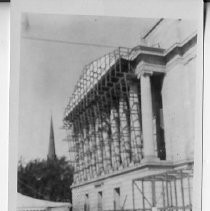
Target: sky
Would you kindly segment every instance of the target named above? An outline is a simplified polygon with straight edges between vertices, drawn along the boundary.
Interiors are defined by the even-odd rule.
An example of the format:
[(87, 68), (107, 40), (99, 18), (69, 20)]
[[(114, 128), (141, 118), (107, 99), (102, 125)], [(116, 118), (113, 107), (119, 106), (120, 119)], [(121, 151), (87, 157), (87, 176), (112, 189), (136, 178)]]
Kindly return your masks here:
[(68, 143), (64, 141), (67, 132), (62, 128), (63, 124), (64, 110), (67, 105), (76, 83), (81, 73), (84, 66), (99, 57), (111, 51), (120, 46), (132, 48), (140, 44), (141, 38), (159, 19), (122, 18), (118, 17), (90, 16), (31, 14), (23, 14), (22, 19), (20, 62), (20, 76), (19, 117), (19, 130), (18, 155), (23, 161), (27, 161), (35, 159), (42, 159), (47, 157), (50, 131), (50, 120), (51, 114), (53, 119), (56, 153), (58, 157), (63, 156), (69, 158), (68, 147)]

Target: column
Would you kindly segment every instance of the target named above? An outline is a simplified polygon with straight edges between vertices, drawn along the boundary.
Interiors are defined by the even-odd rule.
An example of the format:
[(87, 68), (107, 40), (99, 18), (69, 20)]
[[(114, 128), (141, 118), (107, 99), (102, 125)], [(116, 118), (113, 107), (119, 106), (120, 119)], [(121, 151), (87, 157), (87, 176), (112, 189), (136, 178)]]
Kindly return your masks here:
[(105, 173), (109, 173), (111, 169), (111, 146), (110, 129), (110, 121), (107, 115), (105, 114), (103, 119), (102, 126), (102, 134), (104, 145), (104, 150), (103, 148), (104, 154), (104, 159), (103, 157), (104, 165), (104, 169)]
[(111, 120), (111, 134), (113, 142), (112, 153), (112, 165), (115, 171), (116, 170), (119, 168), (121, 162), (120, 151), (120, 131), (119, 118), (119, 114), (117, 108), (113, 107), (111, 110), (110, 118)]
[(120, 133), (121, 147), (120, 145), (121, 151), (121, 155), (123, 167), (127, 167), (129, 164), (131, 160), (130, 161), (131, 154), (131, 150), (130, 135), (128, 119), (128, 106), (126, 101), (124, 97), (121, 97), (120, 99), (119, 106), (120, 124)]
[(158, 160), (157, 156), (155, 154), (155, 147), (153, 137), (153, 120), (152, 101), (151, 84), (150, 77), (151, 73), (144, 73), (140, 75), (141, 93), (141, 101), (142, 115), (142, 119), (143, 139), (144, 159), (144, 161), (151, 161)]
[(93, 177), (96, 175), (96, 145), (95, 132), (94, 125), (91, 123), (89, 126), (89, 136), (90, 142), (91, 146), (90, 144), (91, 156), (91, 170)]
[(84, 148), (84, 155), (85, 171), (85, 175), (86, 179), (89, 179), (90, 174), (89, 167), (89, 151), (88, 153), (89, 149), (89, 145), (87, 137), (87, 129), (85, 128), (83, 128), (83, 132)]
[(78, 154), (79, 158), (79, 180), (82, 181), (85, 179), (85, 175), (84, 160), (84, 147), (83, 140), (82, 136), (80, 132), (77, 132), (77, 140), (78, 138), (77, 146), (79, 150), (79, 156)]
[(77, 145), (78, 141), (75, 134), (73, 124), (69, 130), (69, 135), (68, 135), (70, 139), (70, 140), (67, 141), (71, 141), (72, 139), (73, 145), (73, 149), (69, 149), (69, 150), (73, 150), (74, 148), (74, 158), (75, 162), (74, 167), (74, 182), (77, 183), (79, 182), (79, 149)]
[(93, 177), (92, 164), (92, 154), (93, 156), (92, 149), (92, 142), (93, 140), (91, 136), (90, 135), (90, 122), (89, 124), (89, 128), (86, 133), (87, 133), (87, 137), (86, 140), (87, 138), (88, 148), (88, 164), (89, 178), (92, 178)]
[(96, 150), (97, 156), (96, 165), (97, 175), (101, 175), (101, 174), (103, 171), (103, 154), (102, 150), (103, 142), (100, 129), (100, 122), (99, 118), (96, 118), (95, 126), (96, 146)]
[(140, 117), (140, 104), (138, 96), (138, 88), (137, 84), (131, 83), (130, 82), (129, 88), (130, 86), (129, 94), (130, 112), (130, 116), (131, 134), (132, 152), (132, 160), (134, 163), (138, 163), (141, 161), (142, 157), (142, 135)]

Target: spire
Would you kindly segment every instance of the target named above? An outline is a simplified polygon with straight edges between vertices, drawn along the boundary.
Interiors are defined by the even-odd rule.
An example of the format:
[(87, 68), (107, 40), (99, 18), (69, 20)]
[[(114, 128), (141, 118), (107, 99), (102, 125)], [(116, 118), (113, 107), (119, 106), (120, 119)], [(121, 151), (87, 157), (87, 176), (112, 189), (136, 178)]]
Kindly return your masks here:
[(55, 150), (54, 134), (53, 125), (52, 114), (51, 116), (50, 131), (49, 143), (48, 154), (47, 156), (48, 160), (55, 160), (56, 157)]

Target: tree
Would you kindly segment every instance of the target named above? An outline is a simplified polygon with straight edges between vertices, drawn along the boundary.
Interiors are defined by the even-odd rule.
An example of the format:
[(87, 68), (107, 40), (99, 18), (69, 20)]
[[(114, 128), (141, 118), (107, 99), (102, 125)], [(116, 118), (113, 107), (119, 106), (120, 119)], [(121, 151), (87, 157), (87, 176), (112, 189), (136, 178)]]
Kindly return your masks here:
[(61, 158), (53, 160), (35, 160), (31, 161), (25, 165), (23, 165), (22, 161), (19, 161), (18, 168), (18, 192), (19, 192), (25, 195), (41, 199), (49, 200), (54, 201), (71, 202), (71, 192), (70, 187), (73, 181), (73, 167), (69, 165), (64, 156)]

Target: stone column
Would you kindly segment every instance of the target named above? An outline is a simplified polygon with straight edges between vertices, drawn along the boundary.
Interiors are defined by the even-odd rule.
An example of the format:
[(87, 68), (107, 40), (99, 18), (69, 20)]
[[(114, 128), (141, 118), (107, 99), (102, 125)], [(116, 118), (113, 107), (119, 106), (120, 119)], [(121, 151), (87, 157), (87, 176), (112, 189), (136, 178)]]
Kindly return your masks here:
[(140, 112), (140, 104), (138, 96), (138, 88), (137, 84), (133, 83), (130, 83), (129, 85), (130, 89), (129, 94), (130, 112), (130, 117), (131, 133), (132, 159), (132, 160), (134, 163), (138, 163), (141, 161), (142, 157), (142, 133), (141, 129)]
[(102, 134), (104, 145), (104, 155), (105, 155), (103, 159), (104, 163), (104, 167), (105, 173), (109, 173), (111, 169), (111, 146), (110, 129), (110, 121), (106, 114), (104, 115), (104, 119), (102, 123)]
[(119, 168), (121, 160), (120, 153), (120, 133), (119, 118), (119, 114), (117, 108), (113, 108), (112, 107), (110, 116), (111, 122), (111, 134), (113, 142), (112, 159), (112, 165), (115, 171), (116, 170)]
[(85, 128), (84, 127), (83, 132), (84, 148), (84, 155), (85, 169), (85, 173), (86, 179), (89, 179), (90, 174), (89, 167), (89, 145), (87, 137), (87, 129)]
[(92, 160), (92, 154), (93, 156), (92, 149), (92, 142), (93, 140), (90, 134), (90, 122), (89, 124), (89, 130), (87, 130), (87, 135), (88, 149), (88, 164), (89, 174), (89, 178), (92, 178), (93, 177)]
[(150, 79), (151, 73), (143, 72), (140, 77), (141, 93), (141, 98), (142, 118), (143, 138), (144, 157), (144, 161), (151, 161), (158, 160), (157, 156), (155, 154), (155, 147), (153, 137), (153, 117), (152, 102), (151, 83)]
[(97, 175), (101, 175), (101, 174), (103, 171), (103, 154), (102, 150), (103, 142), (102, 138), (100, 124), (101, 126), (99, 118), (96, 118), (95, 127), (96, 144), (96, 148), (97, 158), (96, 165)]
[(96, 175), (96, 141), (94, 125), (92, 124), (90, 124), (89, 127), (89, 136), (90, 142), (91, 158), (91, 170), (93, 177)]
[(121, 155), (123, 167), (125, 167), (129, 166), (131, 159), (130, 161), (131, 155), (131, 149), (130, 134), (129, 125), (128, 110), (128, 106), (126, 101), (122, 96), (120, 99), (119, 106), (120, 124), (120, 130), (121, 148)]
[[(78, 144), (78, 140), (77, 140), (73, 125), (72, 123), (71, 129), (70, 127), (68, 133), (69, 131), (69, 133), (67, 137), (69, 139), (71, 139), (67, 141), (71, 142), (72, 139), (73, 145), (73, 149), (69, 149), (69, 150), (73, 150), (74, 148), (74, 158), (75, 162), (74, 167), (74, 182), (77, 183), (79, 182), (79, 149), (77, 145)], [(71, 148), (71, 145), (70, 146)]]
[(77, 141), (77, 146), (79, 150), (79, 156), (78, 154), (79, 160), (79, 180), (82, 181), (85, 179), (85, 175), (84, 160), (84, 146), (82, 136), (80, 132), (78, 132), (77, 135), (78, 143)]

